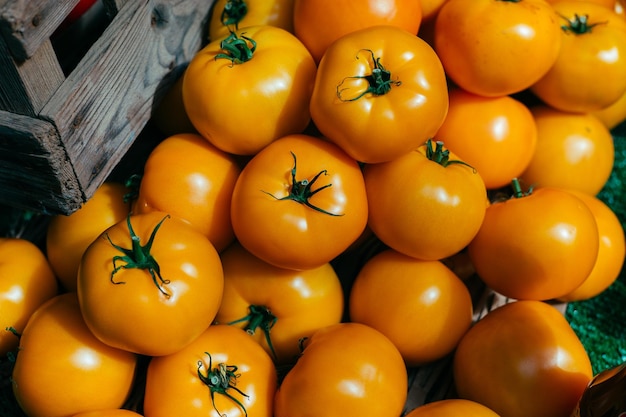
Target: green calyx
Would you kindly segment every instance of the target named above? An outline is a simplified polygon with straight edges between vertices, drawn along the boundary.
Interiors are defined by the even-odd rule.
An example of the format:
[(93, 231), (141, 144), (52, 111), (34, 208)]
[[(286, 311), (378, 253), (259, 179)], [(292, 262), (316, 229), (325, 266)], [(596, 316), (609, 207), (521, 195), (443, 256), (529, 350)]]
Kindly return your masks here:
[(252, 39), (242, 34), (239, 37), (235, 32), (231, 32), (226, 38), (221, 41), (220, 46), (223, 52), (216, 54), (215, 59), (225, 59), (231, 61), (232, 65), (244, 63), (252, 59), (256, 48), (256, 42)]
[(561, 27), (562, 30), (569, 33), (573, 33), (577, 35), (585, 34), (586, 33), (590, 33), (595, 26), (608, 23), (606, 22), (602, 22), (590, 23), (588, 14), (582, 16), (575, 14), (573, 18), (570, 19), (564, 16), (560, 16), (568, 22), (564, 24)]
[[(391, 90), (392, 86), (400, 86), (402, 81), (392, 80), (391, 72), (384, 67), (380, 61), (381, 57), (375, 57), (373, 51), (366, 49), (364, 51), (369, 52), (369, 58), (371, 58), (371, 73), (366, 75), (352, 76), (344, 78), (339, 85), (337, 85), (336, 93), (338, 98), (342, 101), (354, 101), (359, 99), (369, 93), (375, 96), (380, 96), (386, 94)], [(357, 80), (362, 79), (368, 82), (368, 87), (360, 92), (355, 97), (349, 98), (345, 98), (345, 93), (352, 89), (347, 87), (343, 88), (345, 82), (349, 80)], [(355, 59), (359, 59), (359, 55), (357, 55)]]
[(250, 334), (255, 334), (258, 328), (263, 332), (265, 339), (274, 359), (278, 359), (272, 343), (270, 334), (271, 330), (277, 321), (277, 317), (271, 313), (271, 311), (266, 306), (250, 305), (249, 308), (249, 314), (240, 319), (235, 320), (228, 323), (230, 325), (241, 323), (246, 323), (243, 328), (247, 332)]
[(442, 141), (437, 141), (434, 150), (433, 147), (433, 143), (432, 139), (428, 139), (426, 143), (426, 157), (430, 160), (439, 164), (446, 167), (452, 164), (461, 164), (473, 169), (474, 170), (472, 166), (460, 160), (450, 160), (449, 158), (450, 154), (449, 150), (443, 148), (444, 145)]
[(247, 416), (247, 411), (243, 403), (228, 391), (232, 390), (246, 398), (250, 397), (235, 386), (239, 375), (237, 366), (220, 363), (214, 369), (212, 366), (212, 357), (208, 352), (204, 352), (209, 358), (209, 363), (205, 375), (201, 372), (204, 365), (203, 361), (198, 361), (197, 374), (198, 378), (209, 388), (212, 403), (215, 410), (220, 416), (224, 415), (217, 408), (215, 404), (215, 394), (224, 395), (236, 403), (242, 410), (245, 416)]
[(247, 2), (243, 0), (227, 0), (225, 5), (220, 16), (220, 20), (224, 26), (233, 26), (237, 29), (240, 23), (247, 14), (248, 10)]
[(291, 170), (291, 176), (292, 182), (290, 192), (287, 196), (280, 198), (275, 197), (273, 194), (263, 191), (267, 194), (278, 200), (291, 200), (299, 203), (319, 212), (332, 216), (342, 216), (342, 214), (335, 214), (322, 209), (312, 204), (309, 200), (312, 196), (323, 190), (332, 186), (332, 184), (327, 184), (318, 188), (313, 191), (312, 187), (322, 174), (327, 175), (327, 170), (323, 170), (318, 173), (309, 181), (308, 179), (298, 180), (296, 179), (297, 165), (296, 155), (292, 152), (291, 152), (294, 162), (293, 168)]
[(533, 187), (531, 186), (525, 193), (522, 189), (520, 182), (518, 178), (513, 178), (511, 182), (511, 186), (513, 191), (513, 197), (516, 198), (522, 198), (531, 195), (533, 191)]
[[(160, 266), (150, 252), (153, 243), (157, 232), (165, 220), (171, 216), (167, 215), (159, 222), (153, 230), (147, 243), (142, 246), (139, 238), (134, 231), (130, 220), (131, 216), (127, 215), (127, 224), (131, 239), (132, 244), (131, 249), (124, 248), (112, 242), (108, 234), (105, 235), (111, 245), (116, 249), (124, 254), (112, 257), (113, 267), (110, 277), (110, 281), (115, 284), (124, 284), (124, 281), (115, 281), (114, 277), (116, 273), (123, 269), (140, 269), (147, 270), (151, 276), (152, 280), (155, 285), (163, 295), (169, 298), (170, 294), (163, 287), (171, 282), (162, 278), (160, 271)], [(124, 262), (124, 265), (118, 265), (119, 262)]]

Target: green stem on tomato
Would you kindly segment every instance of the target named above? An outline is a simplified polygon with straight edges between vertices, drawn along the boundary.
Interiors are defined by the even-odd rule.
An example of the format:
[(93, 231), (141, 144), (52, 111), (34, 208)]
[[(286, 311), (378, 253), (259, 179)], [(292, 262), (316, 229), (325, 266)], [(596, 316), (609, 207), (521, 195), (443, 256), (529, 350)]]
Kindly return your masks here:
[(233, 26), (238, 29), (240, 23), (247, 14), (248, 10), (247, 2), (244, 0), (227, 0), (225, 5), (220, 16), (220, 20), (224, 26)]
[(516, 198), (522, 198), (531, 194), (532, 194), (533, 189), (532, 185), (525, 193), (522, 189), (520, 182), (518, 178), (513, 178), (511, 182), (511, 186), (513, 191), (513, 197)]
[(268, 307), (256, 305), (250, 305), (248, 309), (249, 310), (249, 314), (239, 319), (226, 323), (230, 325), (246, 322), (243, 329), (250, 334), (255, 334), (256, 330), (260, 328), (263, 331), (266, 341), (274, 359), (278, 359), (274, 349), (270, 334), (271, 330), (278, 320), (276, 316), (272, 314)]
[(450, 160), (450, 150), (442, 148), (444, 145), (442, 141), (436, 141), (435, 144), (436, 144), (434, 150), (432, 143), (433, 143), (432, 139), (428, 139), (426, 143), (426, 157), (430, 160), (439, 164), (445, 167), (449, 166), (451, 164), (461, 164), (466, 166), (475, 170), (472, 166), (463, 161), (459, 160)]
[(239, 37), (236, 33), (232, 32), (226, 38), (221, 41), (220, 46), (222, 51), (215, 56), (215, 59), (225, 59), (231, 61), (232, 65), (244, 63), (252, 59), (256, 48), (256, 42), (252, 39), (242, 34)]
[(247, 417), (247, 411), (243, 403), (232, 395), (228, 390), (234, 390), (247, 399), (249, 396), (236, 387), (236, 381), (239, 376), (237, 366), (220, 363), (214, 369), (212, 366), (212, 357), (208, 352), (204, 352), (209, 358), (209, 364), (204, 375), (201, 371), (204, 366), (203, 361), (198, 361), (197, 374), (198, 378), (209, 388), (211, 401), (214, 409), (221, 416), (223, 415), (217, 408), (215, 404), (215, 393), (226, 396), (237, 404), (242, 410)]
[[(354, 101), (359, 99), (369, 93), (378, 96), (386, 94), (391, 90), (392, 86), (397, 86), (401, 85), (401, 81), (396, 80), (392, 80), (391, 72), (384, 67), (380, 61), (381, 57), (376, 57), (372, 51), (368, 49), (365, 49), (361, 51), (369, 52), (371, 60), (372, 68), (371, 73), (366, 75), (350, 76), (345, 78), (337, 85), (336, 92), (338, 98), (342, 101)], [(350, 88), (341, 88), (347, 80), (353, 80), (355, 79), (362, 79), (368, 82), (368, 87), (364, 90), (354, 97), (345, 99), (343, 93)], [(355, 59), (359, 59), (358, 54)]]
[(574, 17), (570, 19), (565, 16), (560, 16), (568, 22), (561, 26), (561, 29), (566, 32), (575, 33), (573, 34), (579, 35), (587, 33), (590, 33), (595, 26), (608, 23), (604, 22), (589, 23), (589, 15), (582, 15), (574, 14)]

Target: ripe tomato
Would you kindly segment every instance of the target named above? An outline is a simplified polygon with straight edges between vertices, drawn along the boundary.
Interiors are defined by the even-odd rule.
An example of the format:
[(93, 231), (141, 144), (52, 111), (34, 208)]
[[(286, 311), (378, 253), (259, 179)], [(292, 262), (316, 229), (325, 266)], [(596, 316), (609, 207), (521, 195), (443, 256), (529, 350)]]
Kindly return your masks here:
[(376, 236), (388, 246), (402, 253), (422, 260), (439, 260), (457, 253), (467, 245), (478, 231), (483, 219), (487, 205), (486, 188), (480, 175), (471, 167), (463, 163), (439, 141), (433, 150), (433, 144), (429, 141), (417, 150), (385, 163), (365, 165), (364, 170), (365, 185), (368, 197), (369, 215), (368, 224)]
[(448, 76), (460, 87), (475, 94), (487, 96), (502, 96), (522, 91), (531, 86), (549, 70), (556, 60), (560, 46), (560, 19), (551, 6), (544, 0), (447, 0), (437, 15), (434, 33), (434, 45)]
[(71, 292), (59, 295), (49, 300), (36, 310), (23, 331), (12, 377), (13, 391), (20, 406), (29, 417), (68, 416), (85, 411), (121, 407), (130, 393), (136, 368), (136, 355), (109, 346), (96, 339), (86, 325), (82, 317), (76, 293)]
[(329, 47), (319, 65), (310, 108), (313, 121), (322, 134), (345, 150), (349, 155), (361, 162), (372, 163), (388, 161), (415, 149), (434, 134), (443, 122), (448, 108), (447, 84), (441, 63), (432, 48), (416, 35), (392, 26), (376, 26), (357, 31), (344, 36)]
[(584, 347), (563, 315), (553, 307), (541, 301), (528, 301), (510, 302), (490, 312), (479, 321), (465, 334), (455, 352), (453, 367), (455, 385), (460, 397), (481, 403), (500, 415), (510, 417), (569, 417), (592, 376), (591, 364)]
[(568, 113), (546, 106), (536, 106), (531, 109), (537, 128), (537, 146), (529, 164), (520, 177), (527, 184), (533, 184), (539, 187), (547, 186), (577, 190), (595, 195), (603, 188), (612, 171), (615, 155), (613, 139), (609, 130), (599, 119), (591, 114), (575, 113)]
[(274, 417), (301, 417), (310, 416), (343, 417), (361, 416), (394, 417), (400, 416), (407, 397), (407, 372), (401, 356), (397, 349), (389, 339), (373, 328), (359, 323), (339, 323), (319, 330), (309, 339), (305, 340), (303, 353), (293, 368), (289, 370), (276, 392)]
[(230, 206), (232, 191), (241, 169), (233, 156), (218, 149), (199, 135), (187, 133), (170, 136), (157, 145), (148, 157), (145, 163), (138, 196), (132, 211), (137, 214), (159, 211), (168, 213), (188, 222), (206, 236), (220, 252), (235, 240), (230, 219)]
[(601, 122), (603, 122), (608, 129), (613, 129), (622, 123), (626, 121), (626, 91), (617, 101), (610, 105), (604, 108), (590, 112), (594, 115), (599, 118)]
[(286, 136), (272, 143), (252, 158), (241, 172), (233, 192), (231, 217), (236, 237), (243, 247), (266, 262), (282, 268), (304, 270), (318, 267), (330, 261), (340, 254), (359, 238), (367, 223), (367, 199), (362, 173), (357, 162), (332, 143), (308, 135), (300, 134)]
[(252, 26), (265, 25), (276, 26), (293, 33), (293, 18), (294, 0), (269, 0), (261, 1), (239, 0), (216, 0), (212, 6), (208, 29), (209, 31), (209, 39), (212, 41), (224, 38), (229, 35), (230, 31), (241, 29)]
[(438, 13), (441, 8), (447, 0), (421, 0), (422, 18), (422, 24), (426, 21), (434, 20)]
[(265, 262), (254, 256), (237, 243), (228, 248), (221, 256), (224, 273), (224, 289), (222, 301), (215, 319), (217, 323), (229, 324), (245, 329), (274, 359), (277, 364), (291, 363), (299, 354), (299, 339), (311, 336), (315, 330), (341, 321), (343, 313), (344, 300), (342, 287), (338, 277), (331, 265), (327, 263), (315, 268), (302, 271), (278, 268)]
[[(594, 3), (601, 5), (610, 9), (614, 8), (617, 2), (616, 0), (573, 0), (576, 1), (586, 1)], [(553, 4), (563, 0), (547, 0), (548, 3)]]
[(349, 300), (350, 321), (366, 324), (378, 330), (390, 339), (399, 350), (407, 366), (417, 366), (443, 358), (454, 349), (463, 335), (471, 326), (473, 310), (471, 295), (463, 282), (440, 261), (423, 261), (399, 253), (393, 250), (386, 250), (369, 259), (359, 272), (352, 285)]
[(594, 196), (577, 191), (571, 191), (589, 207), (595, 218), (599, 234), (599, 247), (597, 259), (591, 272), (581, 285), (568, 294), (559, 298), (563, 301), (568, 302), (588, 299), (596, 296), (606, 289), (618, 278), (624, 264), (626, 253), (625, 233), (619, 218), (606, 203)]
[(148, 366), (143, 407), (144, 417), (170, 417), (174, 416), (197, 417), (255, 417), (272, 417), (272, 413), (277, 381), (276, 371), (271, 358), (247, 333), (235, 327), (224, 325), (212, 325), (189, 345), (180, 351), (170, 355), (152, 358)]
[(454, 398), (435, 401), (417, 407), (405, 415), (405, 417), (457, 417), (461, 416), (482, 417), (501, 417), (487, 407), (477, 402), (464, 399), (460, 399)]
[(338, 39), (352, 32), (373, 26), (384, 25), (396, 27), (403, 29), (414, 35), (418, 33), (422, 19), (422, 9), (420, 0), (387, 0), (352, 2), (339, 2), (331, 0), (294, 0), (294, 32), (310, 51), (316, 62), (320, 61), (329, 45)]
[(448, 149), (479, 172), (487, 189), (495, 189), (508, 185), (512, 179), (521, 175), (530, 162), (535, 150), (537, 139), (537, 129), (531, 112), (523, 103), (509, 96), (491, 97), (479, 96), (457, 88), (450, 91), (450, 107), (443, 124), (435, 136), (437, 140), (444, 142)]
[(604, 108), (618, 100), (626, 91), (626, 24), (612, 9), (593, 2), (574, 0), (562, 0), (551, 5), (560, 17), (562, 26), (561, 45), (558, 57), (548, 72), (531, 87), (531, 91), (544, 102), (553, 107), (561, 110), (575, 112), (587, 112)]
[(121, 184), (113, 182), (105, 182), (97, 189), (92, 197), (80, 208), (69, 216), (63, 215), (53, 216), (48, 224), (46, 236), (46, 253), (51, 266), (64, 289), (68, 291), (76, 291), (76, 285), (78, 269), (82, 255), (87, 248), (105, 229), (122, 220), (127, 216), (130, 210), (130, 205), (124, 201), (124, 196), (129, 190)]
[(97, 338), (111, 346), (149, 356), (167, 355), (179, 350), (191, 342), (212, 323), (221, 301), (223, 286), (223, 273), (218, 253), (207, 238), (187, 223), (160, 212), (152, 212), (147, 214), (134, 215), (106, 230), (85, 252), (79, 271), (78, 282), (78, 294), (82, 313), (88, 326)]
[(199, 133), (217, 147), (227, 152), (239, 155), (253, 155), (274, 140), (285, 135), (302, 132), (310, 122), (309, 103), (316, 73), (316, 64), (305, 46), (292, 34), (283, 29), (273, 26), (264, 25), (245, 28), (234, 33), (225, 39), (211, 42), (193, 57), (185, 72), (183, 82), (183, 102), (189, 118)]
[(4, 356), (18, 346), (18, 337), (7, 329), (13, 328), (18, 334), (22, 332), (29, 318), (37, 308), (49, 299), (57, 295), (58, 287), (57, 281), (49, 263), (44, 254), (33, 242), (20, 238), (0, 238), (0, 356)]
[(484, 220), (477, 234), (468, 247), (468, 252), (478, 275), (490, 288), (507, 297), (518, 299), (545, 300), (563, 296), (578, 287), (588, 276), (596, 262), (599, 245), (598, 229), (593, 214), (583, 201), (566, 191), (558, 188), (539, 188), (523, 194), (518, 182), (514, 181), (515, 195), (509, 199), (493, 203), (487, 208)]
[(133, 411), (125, 409), (108, 409), (104, 410), (100, 410), (77, 413), (71, 417), (142, 417), (141, 415)]

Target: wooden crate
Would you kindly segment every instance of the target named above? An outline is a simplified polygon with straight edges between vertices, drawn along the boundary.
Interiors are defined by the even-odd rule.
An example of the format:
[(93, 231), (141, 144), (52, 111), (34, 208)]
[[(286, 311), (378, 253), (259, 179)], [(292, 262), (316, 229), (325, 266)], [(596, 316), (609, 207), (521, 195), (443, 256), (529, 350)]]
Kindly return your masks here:
[(107, 19), (106, 27), (71, 70), (65, 68), (53, 46), (55, 31), (79, 0), (0, 0), (0, 204), (51, 214), (70, 214), (88, 200), (107, 177), (144, 127), (163, 94), (202, 45), (212, 0), (101, 0), (93, 7), (101, 7)]

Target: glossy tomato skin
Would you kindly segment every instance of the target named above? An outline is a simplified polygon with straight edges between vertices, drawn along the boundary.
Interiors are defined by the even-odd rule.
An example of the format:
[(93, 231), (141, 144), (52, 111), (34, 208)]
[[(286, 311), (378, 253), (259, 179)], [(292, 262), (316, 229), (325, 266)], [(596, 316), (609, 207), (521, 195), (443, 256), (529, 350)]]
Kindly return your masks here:
[(325, 52), (332, 43), (341, 37), (358, 30), (373, 26), (384, 25), (396, 27), (403, 29), (414, 35), (418, 33), (421, 23), (423, 14), (420, 0), (384, 0), (360, 2), (339, 2), (331, 0), (294, 0), (294, 32), (310, 51), (316, 62), (320, 61)]
[[(448, 109), (447, 83), (442, 65), (434, 51), (425, 41), (404, 30), (389, 26), (375, 26), (353, 32), (343, 37), (329, 47), (319, 65), (311, 102), (311, 117), (322, 134), (360, 162), (375, 163), (388, 161), (416, 149), (437, 131), (444, 119)], [(382, 70), (389, 72), (379, 79), (370, 76)]]
[[(416, 150), (389, 162), (377, 164), (368, 164), (363, 168), (369, 207), (369, 226), (379, 239), (390, 247), (409, 256), (425, 260), (439, 260), (457, 253), (467, 245), (478, 231), (483, 220), (487, 204), (486, 187), (479, 173), (471, 167), (461, 163), (452, 163), (446, 166), (427, 158), (428, 148), (435, 149), (436, 145), (422, 145)], [(450, 151), (448, 160), (459, 161), (458, 157)]]
[(443, 124), (436, 134), (435, 139), (443, 141), (445, 145), (461, 159), (476, 169), (480, 174), (488, 189), (495, 189), (508, 185), (512, 179), (520, 176), (528, 165), (535, 151), (537, 140), (537, 130), (533, 116), (526, 105), (510, 96), (489, 97), (479, 96), (455, 87), (449, 94), (450, 103), (448, 113)]
[(124, 409), (108, 409), (106, 410), (100, 410), (77, 413), (71, 417), (143, 417), (135, 411)]
[(5, 329), (13, 328), (18, 334), (22, 332), (30, 316), (45, 302), (58, 294), (58, 282), (44, 253), (32, 242), (22, 238), (8, 238), (0, 238), (0, 291), (0, 343), (0, 356), (4, 356), (18, 346), (18, 337)]
[(44, 303), (32, 316), (22, 334), (20, 341), (20, 348), (12, 375), (13, 391), (20, 406), (29, 417), (67, 416), (86, 411), (122, 407), (131, 390), (136, 366), (136, 355), (109, 346), (96, 339), (86, 325), (82, 317), (76, 292), (69, 292), (57, 296)]
[(601, 120), (609, 130), (615, 128), (626, 120), (626, 91), (617, 101), (610, 105), (601, 109), (590, 112)]
[(589, 207), (595, 218), (599, 234), (599, 247), (597, 259), (591, 272), (581, 285), (568, 294), (559, 298), (563, 301), (569, 302), (589, 299), (598, 295), (614, 283), (623, 268), (626, 254), (626, 243), (624, 230), (620, 221), (616, 214), (605, 202), (594, 196), (578, 191), (569, 191), (579, 198)]
[(352, 285), (349, 300), (350, 321), (371, 326), (387, 336), (399, 350), (407, 366), (417, 366), (443, 358), (454, 349), (463, 335), (471, 326), (473, 310), (471, 295), (463, 282), (440, 261), (422, 261), (388, 249), (369, 259), (361, 269)]
[(154, 148), (145, 162), (137, 200), (134, 202), (133, 213), (140, 214), (155, 211), (165, 212), (187, 221), (210, 240), (219, 252), (235, 240), (230, 219), (230, 204), (233, 189), (241, 169), (233, 156), (217, 148), (197, 134), (188, 133), (174, 135), (166, 138)]
[(130, 210), (130, 205), (124, 201), (124, 195), (130, 191), (124, 185), (115, 182), (105, 182), (97, 189), (92, 197), (81, 208), (69, 215), (56, 215), (51, 218), (46, 233), (46, 254), (55, 274), (66, 291), (76, 291), (77, 275), (81, 257), (87, 248), (105, 229), (122, 220), (127, 216)]
[(242, 62), (232, 61), (226, 57), (220, 40), (211, 42), (196, 54), (185, 71), (182, 88), (184, 105), (189, 118), (199, 133), (217, 147), (227, 152), (239, 155), (253, 155), (276, 139), (285, 135), (302, 132), (310, 122), (309, 102), (315, 80), (316, 68), (315, 62), (306, 48), (294, 35), (283, 29), (274, 26), (262, 25), (242, 29), (236, 32), (237, 38), (252, 47), (251, 39), (256, 45), (251, 59)]
[(476, 94), (487, 96), (502, 96), (522, 91), (534, 84), (550, 69), (557, 57), (560, 47), (560, 19), (551, 6), (544, 0), (501, 1), (497, 0), (481, 0), (469, 2), (465, 0), (447, 0), (437, 15), (434, 34), (435, 49), (442, 62), (447, 74), (457, 86)]
[[(367, 222), (367, 199), (362, 173), (358, 163), (337, 146), (325, 140), (302, 134), (286, 136), (274, 142), (253, 157), (242, 170), (234, 190), (231, 208), (231, 217), (236, 237), (243, 247), (264, 261), (281, 268), (302, 270), (314, 268), (329, 262), (345, 250), (362, 234)], [(299, 184), (304, 180), (310, 184), (309, 189), (316, 192), (308, 200), (310, 206), (290, 199), (284, 199), (290, 195), (294, 183), (292, 175), (295, 169), (295, 183)]]
[(293, 18), (294, 0), (273, 0), (265, 1), (233, 0), (218, 0), (213, 3), (209, 24), (209, 39), (212, 41), (224, 38), (229, 35), (230, 30), (242, 29), (246, 27), (264, 25), (276, 26), (293, 33)]
[[(82, 313), (88, 326), (97, 338), (111, 346), (149, 356), (157, 356), (169, 354), (179, 350), (191, 342), (211, 324), (220, 304), (223, 288), (223, 272), (218, 253), (207, 238), (187, 223), (160, 212), (151, 212), (132, 216), (106, 230), (86, 251), (79, 270), (78, 293)], [(160, 224), (151, 245), (150, 255), (157, 262), (163, 282), (155, 272), (153, 277), (149, 269), (125, 268), (130, 263), (120, 257), (125, 255), (113, 245), (126, 249), (133, 248), (128, 222), (142, 245), (147, 245), (154, 230)]]
[[(277, 364), (293, 363), (300, 352), (299, 340), (305, 337), (310, 337), (317, 329), (342, 321), (344, 301), (342, 285), (332, 266), (327, 263), (315, 268), (301, 271), (279, 268), (265, 262), (256, 257), (246, 250), (239, 243), (233, 243), (221, 256), (224, 273), (224, 289), (222, 301), (215, 319), (217, 323), (228, 324), (245, 329), (274, 359)], [(265, 318), (259, 325), (254, 323), (260, 318)], [(268, 328), (267, 335), (263, 328)]]
[(527, 300), (509, 303), (491, 311), (473, 326), (462, 339), (454, 355), (453, 370), (455, 385), (460, 397), (481, 403), (500, 415), (510, 417), (569, 417), (592, 376), (591, 364), (584, 347), (563, 315), (552, 306), (544, 302)]
[(477, 402), (464, 399), (454, 398), (434, 401), (417, 407), (405, 415), (407, 417), (456, 417), (462, 415), (476, 417), (501, 417), (488, 407)]
[(305, 342), (303, 353), (294, 367), (289, 370), (276, 393), (274, 417), (303, 417), (308, 416), (347, 417), (368, 415), (396, 417), (401, 414), (407, 395), (407, 373), (401, 355), (390, 340), (376, 330), (363, 324), (346, 322), (332, 325), (318, 331)]
[(544, 105), (540, 105), (530, 108), (537, 127), (537, 145), (534, 153), (528, 165), (520, 177), (527, 184), (532, 184), (538, 187), (555, 187), (582, 191), (595, 196), (603, 187), (611, 174), (613, 168), (615, 155), (613, 137), (607, 127), (594, 115), (587, 113), (573, 113), (561, 111)]
[(528, 194), (491, 204), (487, 209), (483, 224), (475, 237), (468, 246), (468, 252), (478, 275), (489, 287), (505, 296), (516, 299), (547, 300), (565, 295), (580, 285), (588, 276), (596, 262), (599, 245), (598, 229), (593, 214), (583, 201), (563, 189), (553, 188), (538, 188)]
[[(148, 366), (143, 411), (145, 417), (169, 417), (174, 416), (197, 417), (220, 417), (226, 415), (230, 417), (271, 417), (277, 381), (276, 371), (271, 358), (247, 333), (235, 327), (226, 325), (212, 325), (187, 347), (173, 354), (152, 359)], [(230, 387), (225, 390), (227, 396), (219, 391), (220, 386), (216, 387), (212, 400), (211, 388), (198, 375), (206, 376), (210, 367), (211, 371), (217, 371), (223, 364), (231, 371)]]
[[(590, 112), (606, 107), (618, 100), (620, 96), (626, 92), (626, 54), (626, 23), (612, 10), (603, 5), (588, 1), (562, 0), (551, 5), (561, 17), (561, 24), (568, 29), (562, 30), (560, 51), (557, 59), (548, 72), (531, 87), (531, 91), (547, 104), (561, 110), (573, 112)], [(586, 20), (587, 30), (573, 30), (572, 26), (580, 27), (580, 17)]]

